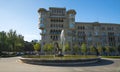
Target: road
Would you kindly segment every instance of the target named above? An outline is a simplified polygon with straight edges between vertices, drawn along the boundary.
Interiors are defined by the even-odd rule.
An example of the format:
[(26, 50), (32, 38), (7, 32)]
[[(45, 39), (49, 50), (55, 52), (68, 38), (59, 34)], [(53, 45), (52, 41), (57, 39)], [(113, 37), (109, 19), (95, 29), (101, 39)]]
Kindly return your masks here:
[(84, 65), (70, 66), (53, 66), (37, 65), (27, 64), (20, 61), (19, 58), (20, 57), (12, 57), (8, 58), (0, 58), (0, 72), (120, 72), (120, 59), (104, 59), (101, 61), (97, 63)]

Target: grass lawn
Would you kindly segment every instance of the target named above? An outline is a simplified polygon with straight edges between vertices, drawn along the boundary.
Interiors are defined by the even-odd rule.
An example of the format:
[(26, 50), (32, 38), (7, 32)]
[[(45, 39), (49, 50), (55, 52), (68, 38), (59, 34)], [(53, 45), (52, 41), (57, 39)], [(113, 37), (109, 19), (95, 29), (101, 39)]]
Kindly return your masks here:
[(5, 58), (10, 57), (15, 57), (17, 55), (2, 55), (0, 56), (1, 58), (4, 57), (2, 58), (7, 57)]
[(120, 56), (102, 56), (102, 58), (111, 58), (120, 59)]

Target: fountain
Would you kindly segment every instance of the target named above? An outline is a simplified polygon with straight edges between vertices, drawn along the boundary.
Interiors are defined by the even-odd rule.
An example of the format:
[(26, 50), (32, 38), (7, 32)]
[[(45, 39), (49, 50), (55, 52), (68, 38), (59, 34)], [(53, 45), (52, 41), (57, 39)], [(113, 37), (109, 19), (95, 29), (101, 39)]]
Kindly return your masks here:
[[(41, 55), (37, 57), (38, 56), (34, 56), (28, 55), (30, 56), (24, 56), (21, 58), (19, 59), (22, 61), (26, 63), (33, 64), (48, 65), (63, 65), (64, 67), (64, 65), (68, 66), (72, 65), (70, 66), (83, 64), (90, 63), (94, 63), (100, 60), (100, 58), (99, 57), (87, 58), (89, 57), (85, 58), (82, 58), (81, 60), (81, 56), (77, 55), (64, 55), (65, 47), (65, 32), (66, 31), (62, 30), (60, 36), (60, 41), (59, 45), (57, 42), (54, 43), (54, 47), (55, 51), (54, 55), (50, 56), (52, 55)], [(59, 46), (60, 43), (60, 48)]]
[(65, 47), (65, 37), (64, 30), (62, 30), (60, 35), (60, 39), (62, 50), (62, 55), (64, 55)]
[[(65, 50), (65, 35), (64, 35), (64, 30), (62, 30), (60, 35), (60, 47), (59, 47), (59, 44), (56, 41), (54, 47), (55, 47), (55, 56), (64, 56), (64, 50)], [(61, 47), (61, 48), (60, 48)]]

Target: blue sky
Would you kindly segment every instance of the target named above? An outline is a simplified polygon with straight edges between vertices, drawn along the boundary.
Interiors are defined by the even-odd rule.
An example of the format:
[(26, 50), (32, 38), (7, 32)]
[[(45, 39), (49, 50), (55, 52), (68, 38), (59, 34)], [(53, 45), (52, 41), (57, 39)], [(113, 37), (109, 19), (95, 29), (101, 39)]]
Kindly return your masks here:
[(79, 22), (95, 22), (97, 21), (103, 23), (115, 23), (120, 24), (120, 0), (0, 0), (0, 31), (7, 31), (7, 32), (11, 29), (16, 30), (18, 34), (22, 34), (23, 35), (25, 40), (30, 41), (34, 39), (36, 39), (40, 40), (41, 39), (40, 34), (41, 31), (38, 28), (38, 15), (37, 10), (40, 8), (46, 8), (48, 10), (49, 7), (66, 7), (67, 10), (71, 9), (75, 9), (77, 13), (76, 16), (76, 21)]

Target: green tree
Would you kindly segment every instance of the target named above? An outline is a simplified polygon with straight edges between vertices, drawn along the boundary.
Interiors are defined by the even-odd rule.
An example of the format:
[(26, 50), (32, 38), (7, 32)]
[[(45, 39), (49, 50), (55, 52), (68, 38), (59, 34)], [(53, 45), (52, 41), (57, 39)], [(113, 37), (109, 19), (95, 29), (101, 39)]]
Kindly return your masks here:
[(43, 47), (43, 49), (45, 53), (48, 52), (48, 47), (47, 49), (48, 45), (49, 44), (45, 44)]
[(65, 46), (65, 51), (67, 52), (71, 51), (70, 47), (68, 43), (66, 43)]
[(17, 36), (16, 31), (10, 30), (7, 34), (8, 37), (9, 47), (11, 51), (15, 51), (16, 50), (15, 47), (16, 49), (15, 44), (16, 38)]
[(111, 47), (110, 50), (110, 52), (116, 54), (114, 55), (118, 55), (119, 51), (118, 53), (118, 48), (114, 46), (115, 47)]
[(105, 49), (104, 45), (102, 48), (104, 54), (106, 52)]
[(105, 46), (105, 50), (107, 53), (108, 56), (110, 53), (110, 47), (109, 46)]
[(119, 53), (120, 53), (120, 44), (117, 48)]
[(0, 31), (0, 50), (2, 51), (6, 51), (7, 49), (6, 50), (7, 46), (7, 39), (6, 32), (2, 31), (1, 33)]
[(84, 42), (81, 46), (81, 51), (85, 56), (87, 52), (87, 48), (85, 43)]
[(80, 50), (77, 44), (73, 46), (73, 50), (75, 53), (76, 55)]
[(24, 43), (24, 37), (21, 35), (17, 35), (16, 31), (10, 30), (10, 31), (6, 33), (7, 32), (2, 31), (1, 33), (0, 31), (0, 53), (3, 51), (13, 51), (11, 52), (23, 51)]
[(24, 44), (23, 50), (26, 51), (34, 51), (34, 48), (31, 42), (29, 42), (25, 41)]
[(8, 49), (7, 45), (8, 47), (7, 43), (7, 39), (6, 32), (2, 31), (1, 33), (0, 31), (0, 55), (2, 55), (2, 51), (7, 51), (8, 50), (7, 47)]
[(22, 35), (18, 35), (17, 37), (16, 35), (15, 45), (16, 49), (15, 47), (16, 50), (14, 51), (23, 51), (24, 45), (24, 37)]
[(116, 51), (115, 48), (116, 47), (111, 47), (110, 50), (111, 53)]
[(96, 54), (96, 51), (94, 46), (90, 46), (90, 53), (92, 54)]
[(53, 44), (51, 43), (49, 44), (45, 44), (43, 48), (43, 50), (47, 53), (52, 53), (52, 51), (54, 48)]
[(21, 35), (19, 35), (15, 32), (17, 31), (10, 30), (7, 34), (8, 41), (7, 39), (8, 43), (8, 45), (11, 51), (17, 52), (18, 51), (22, 51), (22, 50), (24, 46), (24, 37)]
[(54, 48), (53, 44), (51, 43), (49, 44), (48, 45), (48, 52), (52, 53), (52, 51)]
[(103, 52), (102, 46), (98, 45), (97, 48), (98, 51), (101, 56)]
[(34, 50), (36, 51), (40, 51), (40, 44), (38, 43), (37, 42), (34, 46)]
[(34, 49), (37, 53), (39, 56), (39, 53), (38, 53), (40, 50), (40, 45), (41, 44), (37, 43), (34, 45)]

